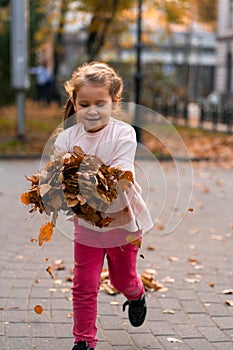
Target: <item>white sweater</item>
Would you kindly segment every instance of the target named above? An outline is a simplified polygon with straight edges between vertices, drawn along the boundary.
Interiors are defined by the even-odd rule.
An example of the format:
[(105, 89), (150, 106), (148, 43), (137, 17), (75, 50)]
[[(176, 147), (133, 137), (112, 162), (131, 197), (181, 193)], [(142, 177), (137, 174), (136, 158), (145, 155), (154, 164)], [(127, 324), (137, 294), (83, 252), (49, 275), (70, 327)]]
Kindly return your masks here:
[[(110, 121), (106, 127), (99, 131), (94, 133), (86, 132), (83, 125), (79, 123), (61, 132), (58, 136), (55, 142), (55, 152), (64, 154), (68, 152), (72, 153), (74, 146), (80, 146), (83, 150), (85, 154), (98, 156), (105, 164), (112, 166), (120, 166), (122, 170), (128, 170), (132, 172), (135, 180), (134, 161), (137, 144), (135, 131), (132, 126), (124, 122), (111, 118)], [(108, 227), (102, 228), (95, 227), (88, 222), (82, 219), (78, 219), (78, 224), (97, 231), (109, 231), (110, 229), (121, 228), (131, 232), (135, 232), (140, 230), (144, 233), (150, 230), (154, 225), (146, 205), (141, 195), (141, 189), (136, 181), (128, 193), (124, 192), (119, 192), (118, 197), (110, 206), (106, 213), (102, 215), (111, 216), (115, 218)], [(128, 205), (128, 213), (123, 213), (120, 211)]]

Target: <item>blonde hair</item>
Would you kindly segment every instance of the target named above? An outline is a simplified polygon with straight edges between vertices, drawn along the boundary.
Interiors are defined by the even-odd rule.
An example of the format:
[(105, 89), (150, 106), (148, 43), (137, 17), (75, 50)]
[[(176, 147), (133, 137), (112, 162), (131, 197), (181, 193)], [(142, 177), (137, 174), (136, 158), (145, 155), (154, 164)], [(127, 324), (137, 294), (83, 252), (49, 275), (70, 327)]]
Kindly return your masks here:
[(121, 98), (122, 93), (123, 89), (123, 83), (122, 78), (118, 76), (114, 69), (107, 64), (102, 62), (92, 62), (90, 63), (86, 63), (81, 66), (75, 71), (74, 71), (70, 80), (66, 81), (64, 85), (65, 89), (69, 96), (65, 106), (64, 115), (64, 124), (65, 128), (70, 126), (74, 124), (75, 117), (71, 122), (69, 116), (70, 117), (75, 114), (73, 103), (76, 98), (76, 94), (82, 86), (88, 84), (93, 84), (99, 86), (107, 87), (109, 91), (109, 95), (111, 96), (113, 102), (118, 102)]

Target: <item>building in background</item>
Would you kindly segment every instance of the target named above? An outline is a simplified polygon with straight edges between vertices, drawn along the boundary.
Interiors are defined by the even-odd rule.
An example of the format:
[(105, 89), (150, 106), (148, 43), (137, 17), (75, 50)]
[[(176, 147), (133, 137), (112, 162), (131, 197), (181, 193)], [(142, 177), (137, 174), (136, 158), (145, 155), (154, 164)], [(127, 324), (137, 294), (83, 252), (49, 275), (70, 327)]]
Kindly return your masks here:
[(225, 104), (233, 106), (233, 68), (232, 70), (233, 62), (233, 0), (218, 0), (218, 18), (217, 39), (216, 62), (216, 66), (215, 83), (214, 85), (216, 94), (220, 96), (221, 101)]

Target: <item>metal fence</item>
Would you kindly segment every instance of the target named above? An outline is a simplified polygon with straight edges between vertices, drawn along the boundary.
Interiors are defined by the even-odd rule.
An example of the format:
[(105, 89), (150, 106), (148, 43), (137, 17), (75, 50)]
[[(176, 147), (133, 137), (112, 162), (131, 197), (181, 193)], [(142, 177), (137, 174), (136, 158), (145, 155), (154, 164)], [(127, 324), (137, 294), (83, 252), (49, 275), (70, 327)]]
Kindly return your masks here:
[(197, 127), (214, 131), (221, 131), (231, 133), (233, 132), (233, 107), (222, 105), (217, 105), (206, 103), (199, 104), (188, 102), (175, 102), (168, 104), (162, 104), (157, 108), (158, 112), (170, 120), (175, 124), (188, 126), (193, 127)]

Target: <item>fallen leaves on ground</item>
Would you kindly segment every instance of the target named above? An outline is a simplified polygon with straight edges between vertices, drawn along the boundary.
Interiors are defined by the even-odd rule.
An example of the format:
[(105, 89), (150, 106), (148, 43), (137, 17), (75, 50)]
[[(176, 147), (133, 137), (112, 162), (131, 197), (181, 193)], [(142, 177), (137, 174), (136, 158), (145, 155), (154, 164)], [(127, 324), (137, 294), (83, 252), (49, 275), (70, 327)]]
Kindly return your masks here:
[(170, 337), (168, 337), (167, 340), (168, 341), (172, 343), (184, 343), (182, 341), (176, 338)]

